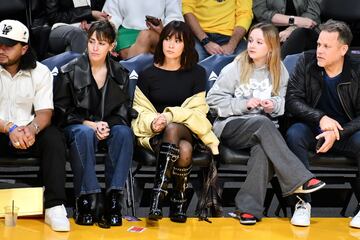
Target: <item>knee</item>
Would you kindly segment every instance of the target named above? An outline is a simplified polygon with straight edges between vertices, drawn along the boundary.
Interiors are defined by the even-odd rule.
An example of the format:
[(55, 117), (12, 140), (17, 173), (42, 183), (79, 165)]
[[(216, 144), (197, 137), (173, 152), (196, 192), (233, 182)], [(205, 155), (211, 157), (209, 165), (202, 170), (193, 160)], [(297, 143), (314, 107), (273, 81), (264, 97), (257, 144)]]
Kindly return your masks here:
[(262, 115), (261, 115), (254, 117), (250, 118), (249, 122), (250, 121), (253, 124), (259, 127), (273, 128), (276, 129), (276, 127), (274, 123), (267, 117)]
[(140, 32), (136, 40), (136, 43), (142, 46), (150, 46), (154, 40), (155, 38), (154, 33), (155, 35), (155, 32), (150, 30), (144, 30)]
[(91, 128), (87, 126), (82, 124), (77, 124), (79, 125), (74, 125), (70, 126), (70, 138), (73, 140), (83, 140), (81, 141), (88, 140), (93, 140), (95, 137), (95, 131)]
[(175, 123), (171, 123), (167, 125), (164, 131), (164, 134), (173, 136), (174, 135), (178, 135), (179, 133), (179, 127), (178, 125), (180, 124)]
[(180, 154), (180, 161), (184, 161), (187, 163), (184, 165), (189, 165), (192, 158), (193, 147), (192, 147), (191, 143), (185, 140), (181, 140), (179, 144)]
[(65, 151), (66, 146), (65, 143), (64, 135), (57, 128), (53, 126), (48, 126), (50, 127), (45, 128), (42, 133), (43, 137), (44, 140), (42, 141), (44, 144), (46, 148), (57, 148), (57, 151)]
[(116, 125), (111, 128), (111, 134), (113, 137), (114, 138), (118, 139), (122, 139), (130, 141), (134, 140), (133, 139), (133, 134), (132, 129), (125, 125)]

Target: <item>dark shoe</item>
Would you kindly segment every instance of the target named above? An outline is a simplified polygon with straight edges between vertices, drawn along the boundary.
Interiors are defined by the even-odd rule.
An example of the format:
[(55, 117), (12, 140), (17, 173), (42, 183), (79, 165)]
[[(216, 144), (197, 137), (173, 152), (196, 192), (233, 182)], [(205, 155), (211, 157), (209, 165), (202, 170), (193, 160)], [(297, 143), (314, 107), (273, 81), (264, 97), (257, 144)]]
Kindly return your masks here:
[(96, 194), (84, 194), (86, 195), (82, 195), (76, 199), (76, 208), (74, 214), (75, 223), (81, 225), (93, 225), (96, 221), (93, 216), (93, 211), (96, 207), (96, 198), (97, 198)]
[(152, 192), (151, 202), (150, 209), (148, 217), (149, 219), (157, 221), (158, 220), (162, 219), (163, 215), (162, 210), (162, 202), (164, 198), (167, 193), (163, 192), (160, 190), (155, 190), (155, 188)]
[(154, 187), (152, 193), (150, 207), (149, 215), (149, 219), (153, 220), (157, 220), (161, 219), (163, 215), (162, 212), (162, 202), (165, 197), (167, 193), (167, 186), (169, 181), (171, 177), (171, 173), (175, 162), (176, 162), (179, 157), (179, 149), (176, 145), (168, 143), (162, 143), (157, 157), (157, 166), (156, 173), (154, 181)]
[(240, 213), (240, 223), (244, 225), (255, 225), (257, 220), (256, 220), (255, 216), (251, 215), (253, 214), (246, 213), (242, 213), (241, 215)]
[(318, 179), (314, 178), (313, 178), (304, 183), (304, 184), (294, 191), (294, 193), (311, 193), (316, 191), (320, 189), (326, 185), (325, 183)]
[(112, 190), (108, 193), (107, 197), (106, 201), (107, 201), (106, 211), (108, 216), (107, 216), (109, 220), (111, 226), (121, 226), (122, 224), (122, 217), (121, 208), (122, 210), (121, 201), (121, 191), (119, 190)]
[(173, 195), (170, 200), (170, 220), (174, 222), (183, 223), (185, 223), (187, 219), (186, 213), (187, 207), (187, 200), (185, 196), (185, 191), (187, 186), (188, 176), (189, 175), (191, 170), (191, 166), (183, 168), (175, 167), (174, 166), (173, 175)]

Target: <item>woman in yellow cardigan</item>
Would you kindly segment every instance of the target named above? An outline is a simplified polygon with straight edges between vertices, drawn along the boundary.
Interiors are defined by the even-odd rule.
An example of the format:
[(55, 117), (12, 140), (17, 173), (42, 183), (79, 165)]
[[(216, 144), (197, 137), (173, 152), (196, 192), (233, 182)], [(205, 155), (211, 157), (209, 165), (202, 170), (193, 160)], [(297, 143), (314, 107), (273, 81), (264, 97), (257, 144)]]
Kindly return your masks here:
[(205, 116), (209, 108), (205, 100), (206, 75), (204, 69), (197, 64), (198, 56), (194, 48), (194, 41), (190, 29), (185, 23), (178, 21), (172, 21), (164, 28), (154, 54), (154, 64), (139, 74), (137, 87), (135, 92), (134, 107), (139, 113), (138, 117), (132, 121), (132, 127), (140, 145), (154, 151), (157, 155), (157, 168), (151, 200), (149, 218), (155, 220), (162, 219), (162, 201), (167, 192), (167, 184), (172, 177), (174, 193), (170, 200), (170, 219), (175, 222), (186, 222), (186, 207), (185, 191), (187, 183), (187, 178), (191, 169), (193, 145), (200, 141), (209, 147), (214, 154), (218, 154), (218, 147), (219, 141), (211, 130), (212, 126)]

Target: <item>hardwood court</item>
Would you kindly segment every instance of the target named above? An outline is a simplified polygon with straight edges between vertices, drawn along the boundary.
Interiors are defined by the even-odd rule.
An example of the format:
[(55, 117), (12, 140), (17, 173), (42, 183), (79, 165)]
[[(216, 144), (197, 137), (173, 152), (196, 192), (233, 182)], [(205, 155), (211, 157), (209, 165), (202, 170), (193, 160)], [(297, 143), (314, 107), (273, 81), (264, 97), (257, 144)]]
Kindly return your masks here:
[[(200, 240), (204, 239), (209, 240), (215, 240), (219, 239), (223, 240), (234, 239), (238, 240), (242, 239), (246, 240), (257, 239), (255, 240), (284, 239), (299, 239), (303, 240), (310, 239), (316, 240), (325, 239), (337, 239), (341, 240), (354, 239), (360, 239), (360, 229), (355, 229), (348, 227), (350, 218), (312, 218), (311, 226), (306, 228), (296, 227), (292, 226), (287, 218), (265, 218), (262, 222), (258, 223), (254, 226), (242, 226), (237, 220), (229, 218), (221, 218), (211, 219), (212, 224), (193, 218), (188, 219), (187, 224), (179, 224), (173, 223), (167, 218), (162, 220), (154, 225), (149, 225), (146, 220), (142, 218), (140, 222), (129, 222), (124, 219), (123, 226), (109, 229), (102, 229), (96, 226), (87, 227), (76, 225), (71, 218), (71, 232), (65, 233), (60, 233), (54, 232), (44, 223), (42, 219), (19, 219), (16, 227), (4, 227), (4, 219), (0, 219), (0, 240), (36, 240), (40, 239), (53, 240), (100, 240), (113, 239), (136, 240), (182, 240), (193, 239)], [(129, 232), (126, 230), (133, 226), (142, 227), (147, 228), (142, 232)]]

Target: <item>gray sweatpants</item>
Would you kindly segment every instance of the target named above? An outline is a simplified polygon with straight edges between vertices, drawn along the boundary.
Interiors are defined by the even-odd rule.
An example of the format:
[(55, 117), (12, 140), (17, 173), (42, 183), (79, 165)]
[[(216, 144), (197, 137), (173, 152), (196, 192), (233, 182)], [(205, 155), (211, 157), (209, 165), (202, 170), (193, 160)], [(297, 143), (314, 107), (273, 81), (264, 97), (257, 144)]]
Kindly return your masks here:
[(268, 183), (273, 177), (275, 173), (278, 179), (284, 196), (292, 195), (293, 191), (310, 179), (315, 176), (305, 168), (303, 164), (288, 148), (285, 141), (273, 122), (265, 116), (255, 116), (253, 117), (235, 119), (227, 123), (221, 135), (221, 140), (225, 144), (233, 149), (239, 149), (250, 148), (250, 157), (247, 164), (247, 176), (245, 181), (235, 198), (236, 208), (242, 212), (253, 214), (256, 218), (260, 219), (263, 215), (263, 207)]

